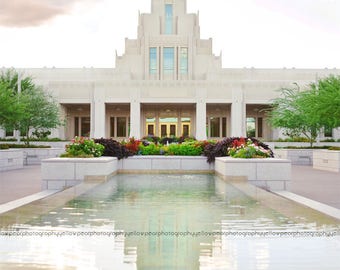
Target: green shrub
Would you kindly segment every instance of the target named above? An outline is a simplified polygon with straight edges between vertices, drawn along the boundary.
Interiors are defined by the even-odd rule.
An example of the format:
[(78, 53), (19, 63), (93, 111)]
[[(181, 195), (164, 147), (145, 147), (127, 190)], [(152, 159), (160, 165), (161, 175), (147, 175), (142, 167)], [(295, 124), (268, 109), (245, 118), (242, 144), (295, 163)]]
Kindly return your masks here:
[(30, 141), (41, 142), (57, 142), (64, 141), (59, 138), (39, 138), (41, 139), (35, 138), (31, 138)]
[(0, 138), (0, 141), (10, 142), (14, 142), (18, 140), (15, 138)]
[(325, 139), (323, 140), (319, 141), (321, 142), (335, 142), (335, 140), (333, 139)]
[(82, 137), (75, 137), (71, 144), (67, 145), (66, 148), (66, 153), (61, 155), (61, 157), (77, 157), (81, 158), (98, 157), (102, 156), (104, 151), (104, 146), (98, 143), (95, 143), (95, 141), (91, 139), (89, 139)]
[(7, 144), (0, 144), (0, 150), (5, 150), (9, 149), (9, 145)]
[(154, 143), (149, 143), (148, 145), (140, 144), (139, 147), (139, 153), (142, 155), (157, 155), (164, 154), (164, 150), (161, 146), (157, 145)]
[(197, 142), (193, 141), (187, 141), (189, 142), (184, 142), (181, 144), (170, 144), (167, 149), (167, 154), (170, 155), (189, 156), (199, 156), (203, 153), (203, 149), (201, 144)]
[(51, 148), (51, 146), (43, 145), (34, 145), (28, 144), (30, 145), (24, 144), (8, 144), (9, 148)]
[[(59, 138), (40, 138), (42, 139), (34, 138), (30, 138), (30, 141), (39, 142), (57, 142), (64, 141)], [(15, 142), (18, 140), (15, 138), (0, 138), (0, 141), (7, 142)]]
[(277, 140), (274, 141), (276, 142), (308, 142), (309, 144), (310, 140), (308, 138), (304, 137), (289, 137), (291, 138), (286, 138), (284, 139), (280, 138)]
[(340, 147), (329, 147), (328, 150), (339, 151), (340, 149)]
[(144, 137), (143, 136), (142, 141), (154, 142), (152, 143), (158, 144), (160, 140), (160, 137), (155, 136), (151, 135), (149, 135)]
[(305, 147), (301, 146), (301, 147), (288, 146), (283, 148), (290, 149), (327, 149), (330, 147), (328, 146), (321, 146)]

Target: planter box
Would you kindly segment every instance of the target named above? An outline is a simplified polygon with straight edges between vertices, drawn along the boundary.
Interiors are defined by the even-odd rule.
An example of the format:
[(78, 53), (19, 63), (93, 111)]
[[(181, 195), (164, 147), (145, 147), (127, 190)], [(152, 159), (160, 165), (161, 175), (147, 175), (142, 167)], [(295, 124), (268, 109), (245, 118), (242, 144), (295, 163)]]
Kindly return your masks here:
[(118, 162), (119, 172), (124, 173), (137, 173), (141, 172), (148, 173), (208, 173), (214, 173), (214, 165), (207, 163), (207, 158), (202, 156), (134, 156), (126, 159), (123, 159)]
[(262, 188), (275, 191), (280, 190), (289, 190), (289, 186), (291, 178), (291, 161), (284, 159), (269, 158), (261, 159), (242, 159), (227, 157), (221, 157), (215, 159), (215, 170), (217, 174), (221, 177), (225, 179), (246, 180), (250, 183)]
[(322, 150), (318, 150), (313, 152), (313, 168), (323, 170), (335, 172), (340, 172), (340, 151)]
[(65, 188), (79, 184), (86, 179), (106, 179), (110, 176), (116, 173), (118, 168), (117, 165), (118, 163), (117, 158), (109, 157), (102, 157), (98, 158), (54, 158), (43, 160), (41, 164), (42, 178), (42, 189), (56, 190)]
[(5, 171), (18, 169), (22, 169), (23, 167), (23, 151), (20, 149), (10, 149), (8, 150), (0, 150), (0, 171)]
[(275, 157), (277, 158), (290, 160), (293, 165), (301, 165), (312, 166), (313, 162), (313, 150), (311, 149), (275, 149), (274, 152)]
[(59, 157), (60, 155), (61, 154), (65, 152), (64, 148), (23, 148), (24, 156), (24, 165), (37, 165), (42, 163), (40, 162), (44, 159)]

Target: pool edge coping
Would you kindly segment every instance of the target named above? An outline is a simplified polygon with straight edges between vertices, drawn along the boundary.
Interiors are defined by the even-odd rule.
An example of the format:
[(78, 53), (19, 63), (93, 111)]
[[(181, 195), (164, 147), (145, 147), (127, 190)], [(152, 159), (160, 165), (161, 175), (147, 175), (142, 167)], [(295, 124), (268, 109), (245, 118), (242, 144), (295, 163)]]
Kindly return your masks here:
[(324, 214), (330, 216), (339, 220), (340, 222), (340, 210), (336, 208), (320, 202), (308, 198), (288, 191), (272, 191), (272, 193), (300, 204), (308, 207)]

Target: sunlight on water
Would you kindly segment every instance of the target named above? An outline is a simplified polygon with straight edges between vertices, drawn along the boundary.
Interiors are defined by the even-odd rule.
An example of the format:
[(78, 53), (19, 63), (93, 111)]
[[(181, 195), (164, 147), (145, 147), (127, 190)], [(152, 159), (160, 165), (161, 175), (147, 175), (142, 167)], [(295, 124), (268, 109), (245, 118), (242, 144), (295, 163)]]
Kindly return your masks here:
[(319, 227), (314, 223), (297, 223), (273, 210), (264, 207), (235, 188), (216, 177), (208, 175), (119, 175), (47, 214), (35, 217), (25, 224), (14, 224), (10, 236), (0, 235), (0, 270), (13, 265), (17, 269), (149, 269), (198, 269), (202, 270), (221, 269), (340, 269), (340, 262), (337, 258), (340, 253), (340, 238), (334, 234), (336, 227), (328, 226)]

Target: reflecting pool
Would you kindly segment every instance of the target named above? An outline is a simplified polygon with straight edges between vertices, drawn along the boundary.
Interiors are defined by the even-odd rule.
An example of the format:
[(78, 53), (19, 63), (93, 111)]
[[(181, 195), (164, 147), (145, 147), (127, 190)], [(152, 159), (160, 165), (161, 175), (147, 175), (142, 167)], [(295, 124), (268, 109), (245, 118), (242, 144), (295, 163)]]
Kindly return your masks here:
[(322, 225), (305, 220), (303, 216), (295, 218), (289, 218), (263, 205), (253, 198), (247, 196), (233, 185), (227, 183), (212, 175), (117, 175), (110, 180), (97, 186), (89, 191), (59, 207), (40, 215), (34, 214), (30, 220), (23, 224), (15, 224), (9, 229), (2, 229), (0, 237), (0, 269), (145, 269), (150, 270), (157, 269), (236, 269), (340, 269), (338, 257), (340, 253), (340, 237), (336, 234), (339, 228), (337, 224), (329, 225)]

